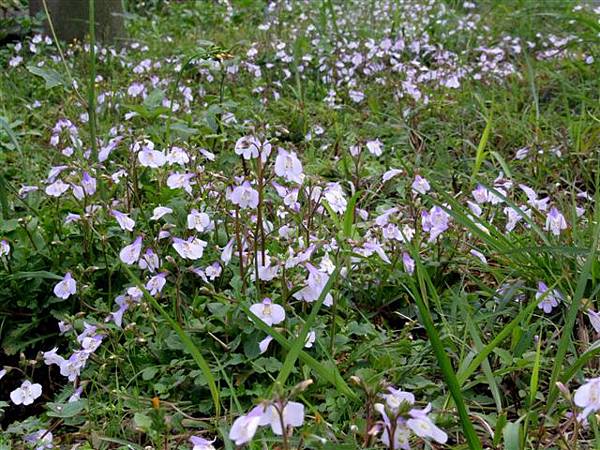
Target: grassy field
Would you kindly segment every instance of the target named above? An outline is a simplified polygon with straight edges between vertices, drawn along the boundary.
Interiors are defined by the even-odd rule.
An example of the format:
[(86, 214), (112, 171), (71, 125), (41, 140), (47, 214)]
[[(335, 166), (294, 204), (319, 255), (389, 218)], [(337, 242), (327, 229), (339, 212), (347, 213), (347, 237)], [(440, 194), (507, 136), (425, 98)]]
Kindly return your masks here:
[(378, 449), (600, 449), (600, 300), (598, 183), (600, 175), (600, 7), (590, 2), (535, 0), (476, 1), (434, 0), (153, 1), (125, 3), (128, 40), (115, 46), (63, 43), (40, 33), (40, 20), (17, 19), (29, 33), (23, 41), (3, 43), (0, 55), (0, 450), (15, 449)]

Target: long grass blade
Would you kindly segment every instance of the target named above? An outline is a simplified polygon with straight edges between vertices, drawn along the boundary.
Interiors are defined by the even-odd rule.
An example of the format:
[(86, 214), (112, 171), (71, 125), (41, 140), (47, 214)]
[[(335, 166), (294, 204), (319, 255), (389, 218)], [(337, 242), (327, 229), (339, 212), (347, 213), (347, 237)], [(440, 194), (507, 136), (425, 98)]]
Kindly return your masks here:
[(198, 348), (193, 342), (176, 320), (173, 319), (167, 312), (146, 289), (141, 281), (128, 266), (122, 265), (123, 268), (137, 287), (142, 291), (145, 299), (169, 324), (179, 337), (187, 350), (191, 354), (201, 371), (208, 384), (215, 408), (217, 419), (220, 415), (220, 397), (216, 382), (210, 367)]
[(426, 283), (425, 279), (428, 275), (421, 262), (418, 254), (413, 248), (412, 256), (416, 264), (416, 271), (419, 287), (412, 283), (412, 293), (417, 305), (421, 319), (426, 330), (443, 376), (453, 398), (457, 409), (468, 446), (472, 450), (482, 450), (482, 445), (470, 420), (469, 414), (461, 391), (460, 385), (449, 358), (435, 326), (429, 310), (425, 302), (427, 295)]

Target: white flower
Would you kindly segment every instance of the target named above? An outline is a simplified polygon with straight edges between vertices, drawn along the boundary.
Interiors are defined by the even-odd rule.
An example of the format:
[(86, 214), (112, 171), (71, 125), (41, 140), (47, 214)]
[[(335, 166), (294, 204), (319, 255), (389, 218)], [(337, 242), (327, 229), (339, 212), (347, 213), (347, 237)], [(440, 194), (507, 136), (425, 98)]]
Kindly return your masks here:
[(174, 211), (170, 208), (161, 206), (157, 206), (159, 207), (154, 208), (152, 218), (151, 216), (150, 220), (158, 220), (167, 214), (170, 214)]
[(289, 152), (279, 147), (278, 152), (275, 162), (275, 174), (284, 178), (288, 181), (300, 184), (303, 182), (304, 177), (302, 165), (295, 152)]
[(282, 428), (282, 421), (284, 429), (290, 427), (297, 427), (302, 426), (304, 419), (304, 405), (298, 402), (288, 401), (281, 414), (278, 407), (271, 405), (267, 408), (261, 421), (261, 425), (265, 422), (269, 423), (273, 432), (277, 435), (282, 435), (284, 430)]
[(277, 304), (273, 304), (272, 300), (270, 298), (266, 298), (260, 303), (253, 304), (249, 310), (269, 326), (279, 324), (285, 320), (285, 311), (283, 307)]
[(249, 208), (253, 209), (257, 207), (259, 202), (259, 195), (257, 191), (251, 187), (250, 183), (247, 181), (241, 185), (234, 188), (229, 197), (233, 204), (238, 205), (241, 209)]
[(309, 331), (307, 334), (304, 346), (306, 348), (312, 348), (314, 343), (316, 340), (316, 335), (315, 331)]
[(254, 408), (246, 415), (240, 416), (235, 420), (229, 433), (229, 438), (235, 442), (236, 446), (242, 445), (252, 440), (259, 426), (264, 413), (264, 407), (260, 405)]
[(61, 180), (60, 179), (47, 186), (45, 190), (46, 194), (53, 197), (59, 197), (66, 192), (69, 188), (69, 184), (65, 183)]
[(345, 212), (347, 205), (347, 201), (341, 186), (337, 183), (329, 183), (324, 193), (325, 200), (326, 200), (333, 211), (339, 214), (343, 214)]
[(245, 136), (238, 139), (235, 145), (235, 154), (242, 156), (246, 160), (257, 158), (262, 145), (260, 141), (254, 136)]
[(199, 232), (203, 232), (210, 229), (211, 225), (210, 217), (205, 212), (200, 212), (193, 208), (187, 217), (187, 226), (189, 230), (194, 229)]
[(600, 411), (600, 376), (589, 380), (583, 385), (577, 389), (574, 395), (574, 401), (577, 406), (583, 408), (581, 415), (583, 418), (587, 417), (590, 413)]
[(110, 211), (117, 221), (121, 229), (128, 231), (133, 231), (136, 222), (128, 216), (128, 215), (117, 210)]
[(142, 237), (140, 236), (135, 239), (133, 243), (125, 247), (121, 250), (119, 255), (122, 262), (129, 265), (135, 264), (139, 259), (142, 248)]
[(411, 186), (414, 193), (426, 194), (430, 189), (430, 185), (428, 181), (424, 178), (417, 174)]
[(201, 437), (195, 436), (191, 436), (189, 440), (192, 444), (193, 446), (192, 450), (215, 450), (215, 448), (212, 444), (215, 442), (215, 438), (211, 441), (208, 440)]
[(42, 387), (39, 383), (32, 384), (28, 379), (22, 383), (21, 387), (14, 390), (10, 393), (10, 397), (12, 401), (15, 405), (28, 405), (32, 404), (35, 400), (41, 396), (42, 392)]
[(567, 224), (564, 216), (560, 213), (556, 207), (552, 207), (547, 216), (545, 226), (545, 230), (550, 230), (554, 236), (560, 236), (561, 231), (567, 228)]
[(182, 258), (193, 260), (196, 260), (202, 257), (204, 248), (207, 246), (207, 242), (191, 236), (188, 240), (184, 240), (179, 238), (173, 238), (173, 247)]
[(273, 339), (273, 337), (269, 336), (268, 336), (259, 342), (259, 346), (260, 354), (262, 354), (266, 352), (268, 348), (269, 345)]
[(377, 139), (373, 141), (368, 141), (366, 144), (367, 150), (372, 154), (376, 156), (381, 156), (383, 151), (383, 143), (378, 139)]
[(10, 247), (9, 243), (5, 240), (1, 240), (3, 241), (0, 241), (0, 257), (4, 256), (8, 256), (10, 253)]
[(62, 299), (67, 299), (71, 295), (76, 294), (76, 281), (72, 277), (70, 272), (67, 272), (64, 277), (63, 280), (56, 284), (53, 291), (56, 296)]
[(145, 167), (158, 168), (166, 164), (167, 159), (163, 151), (159, 151), (145, 148), (138, 153), (138, 159), (141, 165)]

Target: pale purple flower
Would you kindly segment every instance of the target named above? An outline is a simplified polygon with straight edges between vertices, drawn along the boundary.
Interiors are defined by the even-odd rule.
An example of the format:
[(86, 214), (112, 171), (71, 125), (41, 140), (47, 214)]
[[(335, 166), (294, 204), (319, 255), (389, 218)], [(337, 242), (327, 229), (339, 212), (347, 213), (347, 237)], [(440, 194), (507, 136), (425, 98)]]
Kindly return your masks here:
[(533, 189), (523, 184), (519, 184), (519, 186), (525, 193), (528, 198), (528, 204), (533, 207), (541, 211), (546, 211), (550, 199), (549, 197), (539, 200), (538, 195)]
[(555, 289), (549, 292), (547, 285), (540, 281), (538, 284), (538, 289), (535, 295), (535, 299), (539, 301), (538, 308), (543, 310), (546, 313), (550, 313), (553, 308), (557, 307), (562, 297), (559, 291)]
[(509, 206), (508, 206), (503, 209), (503, 211), (507, 216), (507, 220), (505, 230), (509, 232), (513, 231), (518, 222), (522, 219), (522, 217), (517, 210)]
[(35, 446), (33, 450), (46, 450), (54, 448), (53, 441), (53, 434), (49, 431), (45, 429), (41, 429), (36, 432), (29, 434), (24, 437), (24, 443)]
[(328, 184), (324, 192), (324, 197), (333, 211), (339, 214), (343, 214), (347, 207), (347, 201), (344, 194), (343, 190), (340, 184), (336, 182), (337, 183), (328, 183)]
[(7, 256), (10, 254), (10, 247), (9, 243), (5, 240), (1, 240), (0, 243), (0, 257)]
[(422, 229), (430, 234), (428, 242), (433, 242), (441, 234), (448, 229), (448, 224), (450, 217), (443, 209), (438, 206), (434, 206), (429, 212), (423, 211), (422, 214)]
[(478, 258), (483, 264), (487, 265), (487, 260), (485, 256), (480, 251), (473, 249), (468, 253)]
[(285, 320), (285, 311), (283, 307), (277, 304), (274, 304), (270, 298), (266, 298), (260, 303), (253, 304), (250, 308), (250, 311), (254, 314), (266, 324), (270, 326), (278, 324)]
[(30, 405), (38, 398), (42, 395), (42, 386), (37, 383), (32, 384), (29, 380), (25, 380), (20, 387), (14, 390), (10, 394), (10, 398), (12, 402), (16, 405), (21, 405), (21, 404), (25, 406)]
[(305, 348), (312, 348), (316, 339), (316, 332), (311, 330), (307, 334), (304, 345)]
[(488, 190), (483, 185), (479, 184), (478, 184), (475, 190), (472, 191), (472, 195), (475, 200), (478, 204), (484, 204), (490, 201), (490, 194)]
[(369, 140), (366, 144), (367, 150), (372, 154), (376, 156), (381, 156), (383, 152), (383, 143), (378, 139), (370, 141)]
[(597, 312), (591, 309), (588, 309), (587, 312), (588, 317), (596, 333), (600, 333), (600, 313)]
[(275, 161), (275, 171), (276, 175), (285, 178), (287, 181), (301, 184), (304, 178), (303, 167), (295, 152), (289, 152), (280, 147), (278, 150), (278, 155)]
[[(304, 421), (304, 405), (298, 402), (288, 401), (283, 408), (283, 410), (281, 410), (282, 405), (278, 404), (277, 405), (273, 404), (268, 406), (261, 421), (261, 425), (267, 422), (271, 427), (274, 434), (278, 435), (282, 435), (284, 431), (288, 429), (288, 427), (298, 427), (303, 425)], [(283, 430), (282, 427), (282, 421), (283, 423)]]
[(167, 273), (163, 272), (156, 275), (149, 279), (145, 287), (149, 292), (150, 294), (154, 296), (162, 291), (163, 287), (165, 286), (166, 282)]
[(262, 354), (266, 352), (269, 346), (269, 345), (273, 339), (273, 337), (269, 336), (268, 336), (259, 342), (259, 346), (260, 354)]
[(190, 160), (189, 156), (185, 150), (177, 146), (173, 146), (169, 151), (166, 156), (167, 162), (171, 165), (177, 164), (181, 166), (185, 166)]
[(192, 194), (192, 184), (191, 180), (195, 177), (195, 173), (182, 173), (176, 172), (172, 174), (167, 178), (167, 186), (171, 189), (178, 189), (183, 188), (188, 194)]
[(67, 377), (69, 381), (74, 382), (80, 374), (82, 369), (84, 368), (91, 353), (84, 351), (76, 351), (67, 359), (62, 361), (60, 365), (60, 374), (65, 377)]
[(138, 236), (131, 244), (125, 247), (121, 250), (119, 255), (122, 262), (128, 265), (132, 265), (136, 263), (139, 259), (142, 248), (142, 236)]
[(416, 175), (411, 187), (413, 192), (421, 194), (426, 194), (429, 190), (430, 192), (430, 185), (428, 181), (424, 178), (419, 175)]
[(63, 357), (57, 354), (57, 352), (58, 348), (56, 347), (51, 350), (46, 352), (43, 352), (42, 355), (44, 359), (44, 363), (47, 365), (57, 365), (59, 366), (65, 361)]
[(207, 277), (212, 281), (213, 281), (218, 277), (220, 276), (222, 272), (222, 268), (220, 264), (218, 262), (214, 262), (214, 263), (207, 267), (206, 267), (205, 271), (204, 271)]
[(74, 390), (73, 395), (72, 393), (68, 400), (68, 403), (72, 403), (77, 402), (81, 400), (81, 395), (83, 392), (83, 388), (84, 387), (80, 386), (78, 388)]
[(76, 293), (76, 289), (77, 283), (72, 277), (71, 273), (67, 272), (64, 277), (60, 282), (56, 284), (53, 291), (56, 296), (62, 299), (67, 299), (70, 295), (74, 295)]
[(240, 138), (236, 141), (235, 148), (235, 154), (242, 156), (246, 160), (247, 160), (259, 157), (259, 151), (262, 146), (261, 142), (256, 137), (252, 136), (245, 136)]
[(431, 409), (430, 403), (424, 410), (412, 409), (409, 412), (410, 417), (406, 422), (406, 426), (416, 435), (422, 438), (430, 438), (439, 443), (445, 443), (448, 437), (446, 433), (434, 424), (432, 420), (427, 415)]
[(194, 229), (199, 232), (208, 231), (211, 227), (211, 221), (209, 215), (203, 212), (200, 212), (193, 208), (187, 217), (187, 226), (189, 230)]
[(112, 215), (114, 216), (121, 229), (128, 231), (133, 231), (136, 222), (128, 216), (128, 215), (117, 210), (111, 210)]
[(402, 255), (404, 269), (407, 273), (411, 275), (414, 273), (415, 267), (415, 262), (410, 256), (407, 252), (403, 252), (403, 257)]
[(142, 269), (146, 269), (151, 272), (155, 272), (160, 266), (160, 260), (158, 256), (151, 248), (147, 248), (144, 254), (140, 258), (138, 262), (138, 266)]
[(145, 88), (143, 84), (138, 82), (134, 82), (128, 87), (127, 94), (132, 97), (137, 97), (144, 94), (145, 90)]
[(81, 218), (80, 214), (68, 213), (66, 217), (65, 216), (64, 224), (68, 224), (79, 221)]
[(364, 99), (365, 95), (362, 91), (356, 90), (350, 90), (349, 93), (349, 95), (352, 101), (356, 103), (359, 103)]
[(249, 208), (253, 209), (257, 207), (259, 202), (259, 196), (258, 191), (252, 188), (250, 183), (247, 181), (241, 185), (234, 188), (230, 195), (230, 199), (234, 205), (238, 205), (241, 209)]
[(1, 369), (0, 372), (0, 380), (6, 375), (7, 371), (6, 369)]
[(162, 167), (167, 163), (167, 159), (163, 151), (153, 150), (148, 148), (144, 148), (138, 152), (138, 159), (141, 165), (145, 167), (156, 168)]
[(265, 253), (263, 262), (263, 256), (262, 252), (258, 252), (256, 258), (257, 258), (258, 274), (259, 279), (265, 281), (270, 281), (274, 279), (277, 275), (279, 268), (278, 264), (271, 265), (272, 258), (266, 253)]
[(159, 206), (154, 208), (152, 218), (151, 216), (150, 220), (158, 220), (164, 216), (168, 214), (170, 214), (174, 211), (172, 209), (168, 207)]
[(383, 174), (382, 179), (383, 183), (388, 181), (394, 177), (399, 175), (403, 173), (403, 169), (390, 169)]
[(591, 413), (600, 411), (600, 377), (590, 379), (576, 390), (574, 394), (574, 403), (579, 407), (584, 409), (579, 417), (586, 418)]
[(84, 171), (83, 173), (81, 185), (82, 185), (83, 190), (87, 196), (92, 196), (96, 191), (97, 184), (96, 179), (92, 177), (89, 173)]
[[(306, 286), (293, 294), (294, 298), (308, 302), (314, 302), (319, 298), (323, 290), (329, 279), (329, 274), (321, 271), (308, 262), (305, 267), (309, 270), (309, 275), (306, 281)], [(330, 307), (333, 303), (333, 299), (330, 293), (327, 293), (323, 304)]]
[(221, 262), (222, 260), (225, 265), (228, 265), (231, 260), (233, 253), (233, 246), (235, 242), (234, 238), (231, 238), (221, 252)]
[(192, 436), (188, 439), (193, 446), (192, 450), (215, 450), (215, 448), (212, 444), (214, 443), (216, 439), (214, 439), (210, 441), (201, 437), (197, 436)]
[(549, 212), (547, 216), (545, 226), (545, 230), (551, 231), (553, 235), (558, 236), (560, 235), (561, 231), (567, 228), (567, 224), (565, 219), (563, 215), (559, 211), (556, 207), (552, 207)]
[(46, 194), (53, 197), (59, 197), (61, 196), (69, 189), (70, 185), (66, 183), (64, 183), (61, 179), (57, 180), (53, 183), (47, 186), (45, 189)]
[(193, 237), (191, 237), (185, 240), (178, 238), (173, 238), (173, 242), (172, 246), (182, 258), (193, 260), (201, 259), (204, 249), (207, 245), (207, 242)]
[(261, 422), (265, 408), (263, 405), (255, 406), (247, 415), (239, 416), (234, 422), (229, 433), (229, 438), (235, 442), (235, 445), (240, 446), (252, 440)]

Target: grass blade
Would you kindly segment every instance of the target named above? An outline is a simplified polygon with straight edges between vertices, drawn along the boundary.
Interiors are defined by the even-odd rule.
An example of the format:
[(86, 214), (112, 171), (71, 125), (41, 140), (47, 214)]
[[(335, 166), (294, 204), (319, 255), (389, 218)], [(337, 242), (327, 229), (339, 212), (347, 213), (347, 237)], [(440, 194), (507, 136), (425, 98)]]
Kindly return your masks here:
[(179, 337), (187, 350), (190, 353), (200, 369), (208, 384), (215, 407), (216, 417), (220, 417), (220, 408), (219, 391), (216, 384), (215, 379), (207, 362), (197, 347), (176, 320), (174, 320), (152, 295), (151, 296), (140, 280), (129, 267), (122, 265), (122, 266), (134, 283), (143, 293), (145, 300), (152, 305), (169, 324)]
[[(312, 369), (322, 378), (327, 381), (343, 394), (351, 398), (357, 398), (357, 396), (346, 383), (339, 372), (336, 367), (327, 367), (305, 352), (300, 351), (298, 358)], [(264, 323), (261, 319), (254, 315), (246, 305), (240, 303), (239, 308), (250, 317), (257, 328), (273, 337), (284, 349), (290, 351), (293, 345), (283, 335)]]
[(482, 450), (482, 445), (469, 418), (469, 414), (464, 401), (459, 382), (452, 366), (450, 359), (446, 353), (444, 346), (440, 338), (426, 303), (427, 293), (425, 277), (429, 277), (420, 260), (418, 253), (413, 249), (412, 256), (416, 264), (416, 272), (419, 285), (419, 289), (413, 282), (411, 287), (412, 293), (417, 305), (421, 319), (426, 330), (438, 362), (438, 364), (456, 405), (467, 443), (471, 450)]

